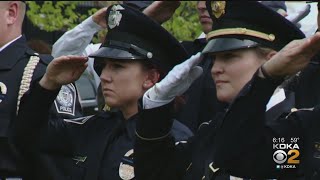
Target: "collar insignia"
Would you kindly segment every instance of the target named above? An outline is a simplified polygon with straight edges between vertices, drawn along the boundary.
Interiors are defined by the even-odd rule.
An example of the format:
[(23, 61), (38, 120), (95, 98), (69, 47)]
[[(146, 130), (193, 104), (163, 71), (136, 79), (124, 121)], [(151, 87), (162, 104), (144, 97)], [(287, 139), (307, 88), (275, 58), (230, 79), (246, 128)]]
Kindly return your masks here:
[(72, 159), (77, 162), (75, 163), (78, 164), (80, 162), (84, 163), (86, 161), (87, 157), (88, 156), (74, 156)]

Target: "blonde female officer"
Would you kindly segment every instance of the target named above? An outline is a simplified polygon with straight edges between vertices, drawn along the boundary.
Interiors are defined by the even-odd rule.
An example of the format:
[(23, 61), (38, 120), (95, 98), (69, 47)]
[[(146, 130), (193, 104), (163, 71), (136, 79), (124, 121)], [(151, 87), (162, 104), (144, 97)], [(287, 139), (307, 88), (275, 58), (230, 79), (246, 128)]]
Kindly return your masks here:
[[(186, 143), (175, 146), (170, 131), (171, 125), (170, 112), (171, 106), (170, 102), (175, 96), (184, 92), (192, 80), (193, 73), (198, 69), (197, 63), (201, 60), (196, 56), (177, 66), (160, 82), (146, 92), (143, 99), (143, 105), (144, 109), (137, 124), (137, 138), (135, 148), (135, 167), (137, 179), (182, 179), (186, 180), (193, 179), (230, 179), (230, 175), (238, 177), (255, 178), (271, 178), (277, 175), (297, 175), (297, 171), (287, 174), (269, 168), (263, 169), (273, 163), (272, 154), (259, 162), (266, 166), (257, 166), (260, 164), (254, 164), (255, 160), (261, 160), (261, 153), (257, 153), (265, 142), (261, 140), (259, 134), (263, 129), (264, 121), (252, 118), (247, 122), (248, 117), (265, 116), (265, 106), (276, 88), (283, 80), (286, 75), (292, 75), (303, 68), (320, 47), (319, 33), (310, 39), (295, 40), (304, 38), (304, 34), (282, 16), (257, 2), (247, 1), (207, 1), (207, 6), (214, 25), (212, 30), (207, 36), (209, 41), (202, 53), (212, 57), (213, 65), (211, 72), (216, 85), (218, 99), (231, 105), (222, 116), (217, 117), (200, 127), (198, 133)], [(251, 148), (243, 148), (247, 146)]]

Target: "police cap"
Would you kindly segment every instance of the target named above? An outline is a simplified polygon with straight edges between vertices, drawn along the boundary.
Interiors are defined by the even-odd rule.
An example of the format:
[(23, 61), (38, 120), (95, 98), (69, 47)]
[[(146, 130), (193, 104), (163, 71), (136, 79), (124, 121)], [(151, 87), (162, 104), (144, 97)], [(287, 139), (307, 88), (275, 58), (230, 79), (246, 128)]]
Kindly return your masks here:
[(123, 1), (123, 4), (125, 4), (131, 7), (135, 8), (140, 11), (142, 11), (154, 2), (152, 1)]
[(95, 52), (89, 56), (95, 58), (95, 69), (98, 74), (100, 74), (102, 69), (101, 65), (97, 65), (99, 61), (104, 61), (105, 59), (122, 60), (144, 60), (149, 61), (165, 72), (169, 71), (172, 67), (181, 62), (189, 56), (186, 51), (180, 43), (167, 31), (159, 24), (139, 11), (126, 5), (113, 5), (108, 8), (106, 17), (108, 30), (105, 40), (101, 47)]
[(269, 47), (270, 48), (278, 51), (291, 41), (295, 39), (301, 39), (306, 36), (293, 24), (285, 18), (276, 12), (258, 2), (252, 1), (207, 1), (206, 3), (208, 11), (213, 21), (212, 31), (207, 34), (208, 45), (204, 48), (203, 53), (213, 53), (254, 47), (259, 46)]

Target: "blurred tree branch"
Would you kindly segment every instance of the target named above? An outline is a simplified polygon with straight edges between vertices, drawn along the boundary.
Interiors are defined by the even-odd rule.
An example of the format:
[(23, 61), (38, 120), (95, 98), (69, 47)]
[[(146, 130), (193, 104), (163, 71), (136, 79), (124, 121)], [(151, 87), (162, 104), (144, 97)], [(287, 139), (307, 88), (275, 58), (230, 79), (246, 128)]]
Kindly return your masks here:
[[(71, 29), (93, 14), (99, 9), (106, 6), (121, 2), (122, 1), (26, 1), (28, 7), (26, 15), (34, 25), (45, 31), (50, 32), (59, 30), (66, 31)], [(178, 40), (192, 40), (196, 38), (201, 32), (201, 28), (199, 22), (196, 6), (196, 1), (182, 1), (180, 7), (176, 11), (173, 16), (170, 20), (163, 24), (163, 27), (173, 34)], [(79, 11), (79, 7), (82, 6), (82, 7), (86, 4), (91, 4), (86, 12), (81, 14)], [(103, 31), (96, 36), (93, 41), (94, 43), (100, 42), (101, 37), (107, 31)]]

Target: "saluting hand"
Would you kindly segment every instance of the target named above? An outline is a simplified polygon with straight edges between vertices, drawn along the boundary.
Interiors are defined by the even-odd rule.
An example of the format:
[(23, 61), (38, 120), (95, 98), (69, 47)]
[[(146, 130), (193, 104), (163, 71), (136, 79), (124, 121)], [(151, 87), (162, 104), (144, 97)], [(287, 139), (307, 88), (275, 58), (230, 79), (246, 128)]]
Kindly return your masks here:
[(155, 1), (143, 11), (144, 14), (153, 19), (157, 22), (161, 24), (165, 22), (171, 18), (175, 11), (180, 5), (180, 1)]
[(50, 90), (54, 90), (59, 88), (63, 85), (71, 83), (75, 81), (80, 78), (81, 74), (83, 73), (87, 66), (88, 57), (78, 56), (73, 56), (69, 55), (71, 56), (63, 56), (56, 58), (51, 62), (49, 64), (47, 68), (46, 72), (42, 78), (39, 83), (42, 87), (47, 89)]
[(92, 15), (92, 19), (95, 23), (99, 25), (103, 28), (107, 28), (106, 19), (106, 12), (108, 8), (109, 7), (105, 7), (101, 9), (96, 12)]
[(149, 109), (154, 108), (168, 103), (174, 99), (175, 97), (180, 95), (184, 93), (199, 76), (203, 73), (203, 69), (199, 66), (197, 66), (201, 59), (200, 57), (201, 53), (197, 53), (197, 54), (192, 56), (180, 64), (176, 65), (166, 76), (166, 77), (159, 82), (154, 85), (153, 87), (146, 91), (143, 97), (143, 109)]
[(293, 75), (301, 70), (308, 64), (312, 57), (316, 55), (316, 53), (320, 51), (320, 32), (317, 32), (316, 34), (308, 38), (297, 40), (292, 41), (281, 50), (273, 56), (270, 60), (266, 62), (263, 66), (267, 74), (268, 74), (272, 77), (284, 77), (289, 75)]

